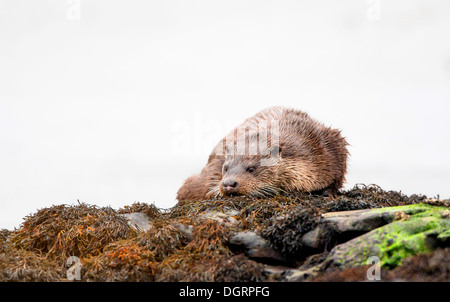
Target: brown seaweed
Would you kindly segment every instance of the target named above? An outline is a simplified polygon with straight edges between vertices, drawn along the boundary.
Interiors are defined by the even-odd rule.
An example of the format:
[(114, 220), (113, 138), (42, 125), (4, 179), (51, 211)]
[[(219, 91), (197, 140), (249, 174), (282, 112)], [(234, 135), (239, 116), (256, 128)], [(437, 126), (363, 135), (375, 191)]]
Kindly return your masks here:
[[(253, 231), (261, 235), (276, 249), (285, 255), (297, 260), (301, 258), (301, 236), (319, 224), (321, 214), (328, 212), (353, 210), (420, 203), (426, 201), (426, 196), (418, 195), (407, 196), (399, 192), (383, 190), (377, 186), (358, 185), (349, 190), (340, 192), (335, 196), (326, 196), (304, 193), (281, 195), (263, 199), (244, 197), (219, 198), (203, 201), (183, 202), (169, 209), (160, 209), (153, 205), (138, 202), (117, 210), (107, 207), (99, 207), (82, 203), (75, 205), (57, 205), (39, 210), (35, 213), (27, 216), (21, 226), (14, 231), (0, 230), (0, 281), (67, 281), (66, 259), (71, 256), (79, 257), (81, 264), (81, 281), (258, 281), (273, 280), (266, 273), (263, 264), (250, 259), (244, 254), (231, 251), (228, 246), (229, 235), (242, 231)], [(145, 232), (135, 231), (121, 214), (134, 212), (146, 213), (151, 222), (151, 227)], [(438, 268), (421, 260), (412, 260), (413, 266), (448, 279), (448, 272), (437, 272)], [(361, 269), (343, 272), (337, 272), (329, 275), (329, 279), (342, 280), (356, 280)], [(236, 223), (227, 224), (217, 220), (206, 218), (208, 213), (229, 213)], [(405, 267), (396, 271), (397, 276), (406, 276), (415, 270), (408, 271)], [(449, 257), (446, 249), (443, 257)]]

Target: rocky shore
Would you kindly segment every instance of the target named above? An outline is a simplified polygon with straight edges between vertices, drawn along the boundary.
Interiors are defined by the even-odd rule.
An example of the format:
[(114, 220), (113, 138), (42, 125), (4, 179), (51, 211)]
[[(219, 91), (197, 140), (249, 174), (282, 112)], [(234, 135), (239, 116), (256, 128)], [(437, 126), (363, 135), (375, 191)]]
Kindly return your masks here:
[(219, 281), (365, 281), (369, 280), (392, 281), (450, 281), (450, 201), (433, 199), (420, 195), (407, 196), (399, 192), (385, 191), (376, 186), (357, 185), (353, 189), (341, 192), (334, 197), (300, 194), (261, 199), (239, 197), (182, 203), (164, 211), (150, 204), (136, 203), (117, 210), (107, 207), (98, 207), (84, 203), (76, 205), (56, 205), (28, 215), (17, 230), (0, 230), (0, 281)]

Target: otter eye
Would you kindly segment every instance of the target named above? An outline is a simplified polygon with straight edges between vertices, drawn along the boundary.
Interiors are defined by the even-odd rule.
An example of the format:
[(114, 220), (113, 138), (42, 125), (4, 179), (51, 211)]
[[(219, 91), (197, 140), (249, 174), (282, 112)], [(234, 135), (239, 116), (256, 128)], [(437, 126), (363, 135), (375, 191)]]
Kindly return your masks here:
[(249, 167), (247, 170), (247, 172), (252, 173), (256, 170), (255, 169), (254, 167)]

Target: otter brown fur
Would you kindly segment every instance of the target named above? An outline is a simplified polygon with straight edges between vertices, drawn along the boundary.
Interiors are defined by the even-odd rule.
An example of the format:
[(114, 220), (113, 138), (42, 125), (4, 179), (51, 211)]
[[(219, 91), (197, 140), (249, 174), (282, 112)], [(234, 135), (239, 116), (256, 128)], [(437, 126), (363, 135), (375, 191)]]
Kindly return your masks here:
[(207, 163), (199, 175), (190, 176), (176, 194), (178, 201), (207, 199), (213, 196), (236, 195), (246, 195), (256, 197), (261, 197), (273, 195), (283, 192), (325, 192), (329, 194), (335, 194), (342, 186), (345, 180), (348, 153), (346, 140), (341, 135), (340, 131), (326, 126), (314, 120), (306, 113), (298, 110), (280, 107), (270, 107), (247, 119), (218, 143), (210, 155)]

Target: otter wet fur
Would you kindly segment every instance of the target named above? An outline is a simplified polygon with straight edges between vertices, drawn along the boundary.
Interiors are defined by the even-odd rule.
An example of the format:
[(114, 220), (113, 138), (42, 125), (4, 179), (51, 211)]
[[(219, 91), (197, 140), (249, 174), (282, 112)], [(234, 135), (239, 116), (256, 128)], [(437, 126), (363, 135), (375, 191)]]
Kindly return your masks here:
[(177, 193), (177, 198), (179, 202), (190, 200), (204, 200), (214, 197), (240, 195), (244, 195), (252, 197), (269, 197), (280, 193), (299, 192), (311, 192), (329, 195), (335, 195), (345, 182), (348, 152), (347, 143), (340, 131), (326, 126), (313, 119), (306, 113), (298, 110), (281, 107), (270, 107), (247, 119), (219, 142), (210, 155), (207, 163), (199, 175), (192, 176), (187, 179)]

